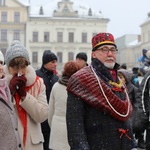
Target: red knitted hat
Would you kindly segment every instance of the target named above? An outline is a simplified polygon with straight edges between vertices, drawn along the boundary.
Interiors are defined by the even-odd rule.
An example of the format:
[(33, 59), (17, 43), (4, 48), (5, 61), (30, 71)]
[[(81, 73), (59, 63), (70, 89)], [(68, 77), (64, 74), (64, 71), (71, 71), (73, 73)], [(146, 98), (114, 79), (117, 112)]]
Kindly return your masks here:
[(114, 40), (114, 36), (110, 33), (100, 33), (96, 35), (92, 38), (92, 51), (94, 51), (99, 47), (103, 45), (107, 45), (105, 44), (111, 45), (115, 45), (113, 46), (117, 47)]

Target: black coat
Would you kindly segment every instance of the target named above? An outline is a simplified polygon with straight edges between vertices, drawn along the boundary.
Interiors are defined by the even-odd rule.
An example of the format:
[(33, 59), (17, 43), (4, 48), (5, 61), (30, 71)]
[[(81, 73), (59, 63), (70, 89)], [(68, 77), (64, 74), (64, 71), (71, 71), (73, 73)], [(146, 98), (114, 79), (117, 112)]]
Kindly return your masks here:
[[(109, 115), (99, 111), (87, 104), (82, 101), (81, 99), (70, 93), (69, 93), (68, 97), (67, 106), (67, 121), (68, 137), (69, 143), (71, 147), (71, 150), (130, 150), (131, 148), (131, 140), (129, 139), (124, 135), (120, 138), (120, 133), (117, 131), (119, 127), (120, 128), (126, 129), (126, 128), (130, 130), (127, 134), (131, 137), (132, 137), (131, 129), (129, 121), (122, 122), (115, 119)], [(83, 124), (84, 121), (84, 126)]]
[(147, 116), (148, 115), (150, 114), (150, 71), (146, 73), (140, 85), (139, 90), (137, 94), (138, 94), (138, 99), (141, 100), (141, 103), (139, 103), (139, 107), (140, 107), (142, 108), (145, 113), (146, 111)]
[(49, 104), (49, 101), (51, 90), (55, 82), (56, 83), (58, 80), (58, 76), (53, 73), (53, 71), (49, 71), (45, 68), (43, 66), (38, 70), (36, 70), (36, 74), (40, 77), (43, 78), (45, 86), (46, 86), (46, 91), (47, 101)]
[[(39, 70), (36, 70), (36, 72), (37, 76), (41, 77), (43, 80), (46, 87), (46, 91), (47, 103), (49, 103), (49, 101), (51, 90), (53, 86), (58, 80), (58, 76), (53, 73), (53, 71), (49, 71), (45, 68), (44, 67), (43, 65)], [(49, 124), (48, 126), (48, 122), (47, 120), (41, 124), (42, 128), (42, 132), (46, 132), (49, 133), (50, 131)]]

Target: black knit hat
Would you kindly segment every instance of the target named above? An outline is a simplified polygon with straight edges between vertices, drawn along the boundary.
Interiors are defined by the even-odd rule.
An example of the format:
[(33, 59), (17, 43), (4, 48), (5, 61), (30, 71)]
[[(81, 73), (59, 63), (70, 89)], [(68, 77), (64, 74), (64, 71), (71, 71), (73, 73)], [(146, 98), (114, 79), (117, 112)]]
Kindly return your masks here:
[(76, 55), (76, 59), (79, 58), (85, 61), (86, 63), (87, 61), (87, 54), (83, 52), (80, 52)]
[(57, 56), (52, 52), (50, 51), (52, 50), (45, 50), (43, 54), (43, 59), (42, 57), (43, 65), (48, 63), (54, 60), (57, 60)]

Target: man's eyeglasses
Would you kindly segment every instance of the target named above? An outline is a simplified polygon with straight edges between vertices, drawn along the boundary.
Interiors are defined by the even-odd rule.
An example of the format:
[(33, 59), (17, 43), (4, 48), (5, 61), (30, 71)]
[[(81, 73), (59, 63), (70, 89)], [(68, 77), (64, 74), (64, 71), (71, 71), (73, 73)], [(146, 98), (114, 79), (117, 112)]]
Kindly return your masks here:
[(114, 46), (114, 48), (110, 48), (110, 49), (107, 47), (102, 47), (104, 48), (100, 48), (96, 50), (101, 50), (103, 53), (108, 54), (109, 52), (109, 50), (112, 54), (116, 54), (118, 52), (118, 48), (117, 50)]

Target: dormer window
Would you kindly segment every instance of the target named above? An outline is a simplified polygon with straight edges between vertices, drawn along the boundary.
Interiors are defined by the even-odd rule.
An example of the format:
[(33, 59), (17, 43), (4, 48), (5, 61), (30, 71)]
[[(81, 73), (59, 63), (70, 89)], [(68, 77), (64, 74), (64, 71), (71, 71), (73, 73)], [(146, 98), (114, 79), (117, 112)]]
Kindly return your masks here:
[(78, 14), (75, 10), (74, 12), (73, 3), (74, 2), (70, 2), (70, 0), (63, 0), (59, 2), (58, 2), (57, 6), (57, 10), (54, 10), (53, 15), (55, 17), (78, 17)]

